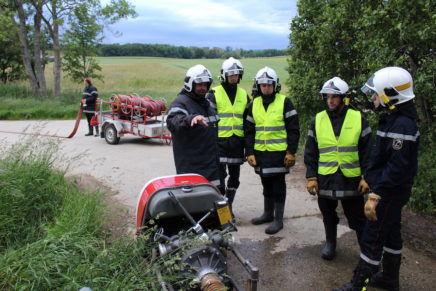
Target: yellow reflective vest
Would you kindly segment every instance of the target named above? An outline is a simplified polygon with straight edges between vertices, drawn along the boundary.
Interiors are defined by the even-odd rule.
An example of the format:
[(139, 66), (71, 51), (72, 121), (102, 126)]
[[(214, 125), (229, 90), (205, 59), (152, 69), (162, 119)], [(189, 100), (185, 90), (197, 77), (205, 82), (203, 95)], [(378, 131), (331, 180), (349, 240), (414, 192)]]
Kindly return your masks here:
[(221, 85), (213, 88), (216, 102), (218, 115), (220, 119), (218, 123), (218, 137), (231, 137), (233, 134), (242, 137), (244, 136), (243, 125), (243, 115), (247, 105), (247, 94), (245, 90), (239, 87), (237, 89), (235, 99), (233, 105), (231, 102), (224, 88)]
[(361, 175), (361, 170), (359, 161), (358, 144), (361, 133), (361, 113), (352, 109), (348, 109), (342, 126), (339, 138), (337, 139), (334, 132), (330, 119), (326, 111), (322, 111), (316, 115), (315, 128), (319, 151), (318, 174), (324, 175), (333, 174), (340, 168), (345, 177), (356, 177)]
[(285, 96), (276, 92), (275, 99), (268, 107), (266, 111), (263, 105), (262, 97), (258, 97), (254, 99), (252, 112), (255, 125), (255, 142), (254, 149), (260, 151), (286, 151), (287, 147), (287, 135), (284, 118), (284, 108)]

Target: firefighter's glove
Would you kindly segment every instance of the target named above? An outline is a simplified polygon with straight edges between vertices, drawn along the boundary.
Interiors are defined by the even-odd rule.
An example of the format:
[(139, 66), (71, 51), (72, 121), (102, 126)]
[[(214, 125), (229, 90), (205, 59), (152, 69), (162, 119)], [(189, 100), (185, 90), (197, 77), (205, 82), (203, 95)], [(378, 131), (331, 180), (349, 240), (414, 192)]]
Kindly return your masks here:
[(248, 157), (247, 155), (247, 160), (250, 166), (255, 167), (257, 165), (256, 160), (254, 155), (249, 155)]
[(362, 194), (368, 193), (370, 189), (369, 190), (369, 186), (368, 184), (364, 178), (364, 176), (362, 176), (358, 186), (358, 192)]
[(376, 211), (376, 207), (378, 203), (381, 198), (380, 196), (374, 193), (370, 193), (368, 196), (367, 202), (365, 203), (364, 212), (367, 219), (371, 221), (375, 221), (377, 220)]
[(308, 192), (312, 195), (316, 195), (318, 193), (319, 189), (318, 182), (316, 177), (311, 177), (307, 179), (307, 185), (306, 187)]
[(295, 155), (289, 152), (286, 152), (286, 154), (284, 160), (284, 166), (287, 168), (293, 167), (295, 164)]

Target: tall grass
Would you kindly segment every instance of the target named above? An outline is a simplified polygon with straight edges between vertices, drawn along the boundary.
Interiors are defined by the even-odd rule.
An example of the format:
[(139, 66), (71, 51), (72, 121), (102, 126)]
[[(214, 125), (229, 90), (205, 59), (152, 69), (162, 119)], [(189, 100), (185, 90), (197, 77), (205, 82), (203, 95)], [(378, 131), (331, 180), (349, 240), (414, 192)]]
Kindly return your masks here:
[(55, 170), (53, 166), (57, 159), (58, 142), (32, 137), (25, 139), (5, 150), (1, 146), (0, 178), (0, 290), (76, 290), (84, 286), (89, 286), (94, 290), (159, 290), (156, 275), (157, 270), (166, 270), (164, 279), (170, 282), (178, 280), (171, 271), (174, 260), (152, 259), (152, 249), (157, 246), (150, 240), (151, 232), (136, 240), (126, 236), (108, 245), (106, 241), (110, 230), (105, 229), (105, 208), (102, 194), (82, 192), (73, 184), (64, 180), (63, 171)]

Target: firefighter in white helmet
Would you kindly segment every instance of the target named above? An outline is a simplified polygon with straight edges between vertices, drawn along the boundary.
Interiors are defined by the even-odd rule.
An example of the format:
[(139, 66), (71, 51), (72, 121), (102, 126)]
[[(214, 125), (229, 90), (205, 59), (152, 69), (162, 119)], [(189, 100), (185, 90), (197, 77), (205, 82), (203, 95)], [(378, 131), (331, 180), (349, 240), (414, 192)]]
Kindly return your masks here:
[(380, 116), (376, 139), (372, 150), (369, 164), (365, 174), (371, 192), (365, 205), (364, 210), (368, 220), (362, 237), (360, 259), (351, 282), (336, 290), (340, 291), (365, 290), (367, 285), (389, 290), (399, 290), (399, 274), (402, 252), (401, 221), (401, 214), (403, 206), (408, 202), (417, 168), (417, 163), (419, 132), (416, 121), (418, 116), (412, 99), (415, 97), (413, 90), (413, 81), (409, 72), (399, 67), (388, 67), (380, 70), (370, 77), (362, 88), (365, 93), (369, 95), (375, 107), (382, 108), (387, 112)]
[(173, 152), (177, 174), (190, 173), (196, 173), (202, 175), (217, 186), (219, 186), (219, 164), (216, 137), (217, 139), (217, 128), (218, 116), (205, 97), (212, 83), (212, 76), (209, 70), (202, 65), (195, 65), (187, 71), (184, 81), (184, 87), (170, 106), (167, 119), (167, 126), (172, 135)]
[(255, 85), (257, 89), (257, 96), (248, 106), (245, 124), (246, 152), (248, 162), (260, 176), (263, 187), (264, 211), (262, 215), (251, 220), (254, 225), (272, 222), (264, 231), (268, 234), (275, 234), (283, 228), (283, 222), (286, 194), (285, 174), (289, 173), (289, 168), (294, 166), (299, 137), (299, 125), (297, 113), (290, 99), (279, 93), (280, 86), (278, 77), (275, 71), (267, 66), (258, 71), (255, 77)]
[[(245, 90), (238, 85), (244, 74), (244, 69), (240, 61), (232, 57), (230, 57), (223, 62), (220, 76), (221, 84), (210, 91), (207, 97), (212, 107), (215, 108), (220, 119), (218, 123), (218, 144), (220, 163), (220, 190), (227, 198), (231, 209), (239, 185), (240, 167), (243, 163), (245, 159), (244, 152), (244, 139), (243, 120), (246, 113), (246, 107), (250, 100)], [(229, 177), (226, 184), (227, 174)]]
[(309, 129), (305, 147), (304, 160), (306, 167), (307, 190), (310, 194), (318, 196), (318, 204), (323, 217), (326, 239), (326, 243), (321, 255), (323, 259), (330, 260), (334, 258), (336, 251), (337, 225), (339, 220), (336, 209), (340, 200), (350, 228), (354, 230), (360, 243), (366, 220), (363, 210), (364, 200), (363, 194), (370, 190), (364, 178), (364, 172), (368, 164), (371, 135), (371, 129), (368, 122), (361, 113), (346, 106), (349, 90), (348, 84), (339, 77), (335, 77), (325, 82), (320, 91), (323, 99), (326, 103), (327, 109), (320, 112), (312, 119)]

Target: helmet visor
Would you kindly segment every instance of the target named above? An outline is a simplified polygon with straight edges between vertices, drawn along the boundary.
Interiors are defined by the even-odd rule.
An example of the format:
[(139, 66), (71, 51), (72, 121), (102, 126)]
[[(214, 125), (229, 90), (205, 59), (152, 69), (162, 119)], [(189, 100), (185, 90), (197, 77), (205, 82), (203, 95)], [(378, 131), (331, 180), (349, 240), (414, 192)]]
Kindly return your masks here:
[(242, 75), (243, 71), (243, 70), (238, 68), (237, 69), (233, 69), (227, 70), (224, 74), (226, 75), (224, 76), (238, 75)]
[(361, 88), (361, 90), (364, 94), (368, 95), (368, 96), (373, 94), (374, 92), (375, 94), (374, 84), (373, 80), (375, 75), (372, 75)]
[(260, 84), (274, 84), (274, 80), (273, 79), (265, 78), (261, 78), (257, 80), (257, 83)]
[(212, 81), (211, 76), (207, 70), (204, 70), (202, 73), (197, 75), (193, 80), (194, 83), (211, 83)]
[(330, 94), (339, 95), (343, 95), (339, 89), (331, 88), (321, 88), (323, 89), (319, 92), (322, 94)]
[(330, 94), (339, 95), (343, 95), (347, 89), (343, 88), (343, 92), (342, 90), (341, 92), (340, 85), (336, 84), (336, 81), (333, 80), (336, 78), (333, 78), (325, 83), (319, 93), (324, 94)]
[(195, 84), (202, 83), (211, 83), (212, 81), (210, 77), (206, 76), (197, 76), (193, 81), (193, 83), (197, 83)]

